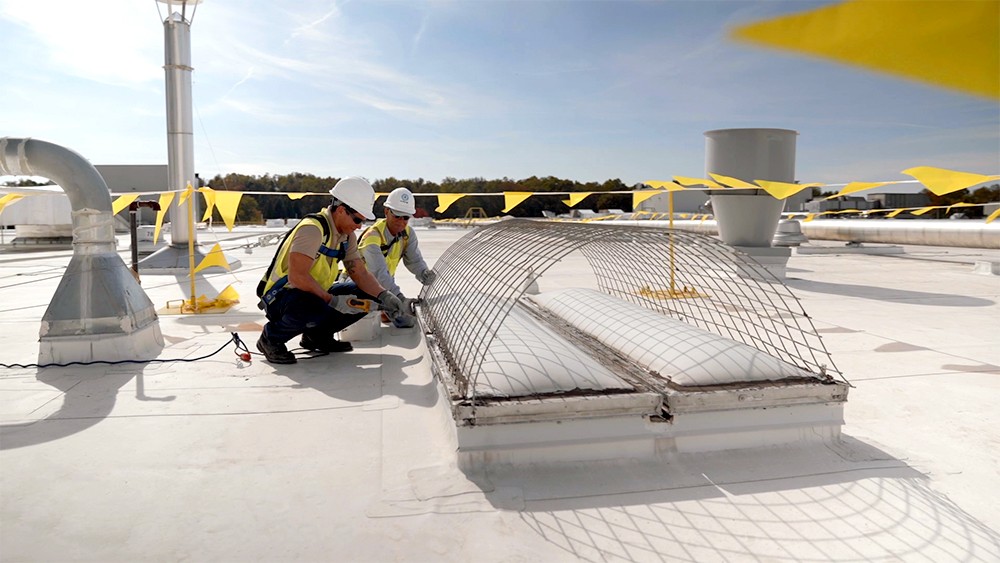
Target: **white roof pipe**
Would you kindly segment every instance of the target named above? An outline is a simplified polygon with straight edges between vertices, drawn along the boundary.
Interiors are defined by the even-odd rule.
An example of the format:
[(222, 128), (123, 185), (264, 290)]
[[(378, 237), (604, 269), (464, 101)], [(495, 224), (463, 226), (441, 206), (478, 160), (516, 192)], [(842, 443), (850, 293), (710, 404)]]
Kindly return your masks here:
[[(793, 183), (795, 175), (796, 141), (798, 134), (795, 130), (766, 128), (710, 130), (704, 133), (706, 140), (706, 178), (711, 173), (744, 179), (757, 179)], [(726, 244), (739, 247), (771, 247), (785, 201), (773, 198), (762, 190), (739, 190), (712, 190), (710, 194), (713, 210), (719, 223), (719, 236)]]
[[(969, 248), (1000, 249), (1000, 222), (986, 223), (981, 220), (890, 219), (871, 219), (821, 219), (801, 223), (801, 232), (811, 240), (843, 241), (869, 243), (956, 247)], [(718, 226), (716, 220), (674, 220), (673, 225), (675, 229), (711, 235), (718, 235)], [(620, 220), (616, 224), (662, 228), (668, 223), (664, 220)]]
[(60, 283), (42, 319), (39, 363), (147, 358), (163, 345), (154, 306), (116, 251), (110, 192), (104, 180), (93, 166), (78, 153), (53, 143), (27, 138), (0, 138), (0, 175), (45, 177), (59, 184), (66, 193), (72, 207), (73, 255)]

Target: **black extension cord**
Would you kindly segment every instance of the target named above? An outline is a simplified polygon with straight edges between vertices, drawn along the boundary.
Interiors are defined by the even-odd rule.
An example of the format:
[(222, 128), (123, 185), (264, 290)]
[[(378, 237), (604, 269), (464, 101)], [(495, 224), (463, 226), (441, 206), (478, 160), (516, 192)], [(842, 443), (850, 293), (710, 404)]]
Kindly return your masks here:
[(125, 364), (140, 364), (174, 362), (193, 362), (203, 360), (213, 356), (220, 352), (231, 343), (235, 343), (236, 349), (235, 353), (244, 361), (250, 361), (251, 357), (251, 353), (236, 332), (232, 332), (230, 340), (228, 341), (212, 353), (196, 358), (170, 359), (128, 360), (111, 361), (101, 360), (97, 360), (86, 362), (79, 361), (64, 363), (32, 364), (8, 364), (0, 363), (0, 367), (9, 369), (20, 368), (20, 369), (31, 368), (66, 367), (76, 365), (84, 366), (102, 364), (112, 365)]

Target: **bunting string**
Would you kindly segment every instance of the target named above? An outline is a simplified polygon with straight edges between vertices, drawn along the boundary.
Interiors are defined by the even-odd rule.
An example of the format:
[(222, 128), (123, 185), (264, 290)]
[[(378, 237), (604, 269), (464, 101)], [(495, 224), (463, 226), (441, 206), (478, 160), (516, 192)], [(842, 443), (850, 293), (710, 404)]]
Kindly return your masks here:
[[(920, 183), (932, 194), (941, 196), (1000, 179), (1000, 175), (985, 175), (928, 166), (915, 166), (901, 172), (915, 179), (872, 182), (852, 181), (842, 184), (792, 183), (763, 180), (748, 180), (712, 173), (706, 178), (675, 176), (670, 180), (648, 180), (643, 183), (648, 189), (589, 192), (526, 192), (520, 191), (461, 193), (416, 193), (415, 197), (436, 197), (438, 202), (435, 211), (441, 214), (464, 197), (504, 197), (503, 213), (508, 213), (533, 196), (565, 196), (563, 203), (572, 209), (594, 194), (632, 194), (633, 208), (660, 193), (684, 190), (760, 190), (777, 199), (786, 199), (806, 189), (825, 187), (844, 186), (839, 191), (824, 198), (830, 200), (893, 184)], [(245, 195), (283, 195), (293, 200), (309, 196), (329, 196), (328, 192), (290, 192), (282, 193), (255, 191), (220, 191), (207, 187), (197, 189), (206, 199), (206, 209), (201, 221), (207, 221), (217, 209), (228, 230), (232, 231), (241, 199)], [(169, 191), (114, 193), (113, 212), (120, 212), (139, 196), (159, 195), (160, 210), (157, 214), (154, 241), (158, 239), (164, 217), (176, 194), (180, 193), (180, 205), (194, 192), (189, 189)], [(955, 204), (951, 206), (939, 206), (869, 210), (842, 210), (813, 213), (803, 212), (795, 213), (810, 220), (823, 215), (858, 213), (865, 216), (877, 213), (886, 213), (888, 217), (894, 217), (904, 212), (919, 216), (935, 209), (977, 204)], [(22, 192), (13, 189), (0, 200), (0, 210), (27, 195), (35, 195), (29, 189)], [(995, 213), (987, 221), (996, 220)]]

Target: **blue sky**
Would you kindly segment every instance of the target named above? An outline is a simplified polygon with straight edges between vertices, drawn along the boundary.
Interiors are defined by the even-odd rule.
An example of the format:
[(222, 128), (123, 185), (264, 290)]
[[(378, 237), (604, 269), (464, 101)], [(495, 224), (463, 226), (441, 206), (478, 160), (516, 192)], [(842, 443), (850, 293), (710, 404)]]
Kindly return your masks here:
[[(732, 42), (725, 35), (730, 26), (823, 5), (829, 2), (615, 1), (296, 1), (208, 0), (197, 8), (192, 29), (195, 167), (205, 177), (231, 172), (410, 178), (556, 176), (581, 181), (669, 179), (672, 175), (703, 176), (706, 130), (739, 127), (774, 127), (798, 130), (797, 177), (804, 182), (910, 180), (899, 171), (923, 164), (984, 174), (1000, 174), (1000, 106), (997, 102), (837, 64)], [(97, 2), (0, 0), (0, 48), (4, 52), (0, 136), (35, 137), (70, 147), (96, 164), (153, 164), (166, 162), (162, 19), (153, 0), (104, 0)]]

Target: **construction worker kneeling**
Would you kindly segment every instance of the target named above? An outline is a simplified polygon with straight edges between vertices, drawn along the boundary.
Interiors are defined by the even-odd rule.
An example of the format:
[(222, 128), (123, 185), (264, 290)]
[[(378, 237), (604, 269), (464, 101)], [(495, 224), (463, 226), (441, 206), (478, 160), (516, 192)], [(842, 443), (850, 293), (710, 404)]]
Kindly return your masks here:
[(432, 284), (436, 277), (435, 272), (428, 267), (420, 252), (416, 235), (409, 222), (416, 210), (413, 195), (407, 188), (397, 188), (389, 194), (384, 204), (385, 217), (377, 221), (362, 233), (359, 244), (361, 255), (369, 272), (376, 278), (381, 285), (400, 299), (403, 305), (399, 311), (392, 312), (387, 310), (383, 312), (383, 322), (391, 322), (397, 328), (409, 328), (415, 326), (416, 321), (415, 312), (416, 299), (405, 297), (395, 281), (395, 275), (400, 260), (422, 285)]

